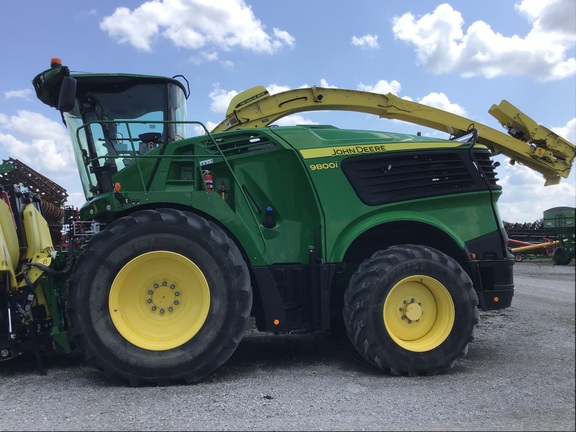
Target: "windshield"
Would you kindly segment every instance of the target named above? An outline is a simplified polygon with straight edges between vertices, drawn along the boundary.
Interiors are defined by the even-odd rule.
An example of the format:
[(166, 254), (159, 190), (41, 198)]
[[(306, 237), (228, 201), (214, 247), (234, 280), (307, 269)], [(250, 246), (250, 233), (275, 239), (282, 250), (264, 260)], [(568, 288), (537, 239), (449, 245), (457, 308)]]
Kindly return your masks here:
[(137, 161), (137, 156), (142, 156), (154, 149), (172, 141), (186, 138), (186, 99), (183, 89), (172, 83), (158, 81), (137, 83), (127, 82), (99, 85), (92, 83), (83, 85), (80, 79), (74, 109), (64, 115), (74, 147), (74, 152), (84, 191), (87, 200), (100, 193), (112, 190), (112, 175)]

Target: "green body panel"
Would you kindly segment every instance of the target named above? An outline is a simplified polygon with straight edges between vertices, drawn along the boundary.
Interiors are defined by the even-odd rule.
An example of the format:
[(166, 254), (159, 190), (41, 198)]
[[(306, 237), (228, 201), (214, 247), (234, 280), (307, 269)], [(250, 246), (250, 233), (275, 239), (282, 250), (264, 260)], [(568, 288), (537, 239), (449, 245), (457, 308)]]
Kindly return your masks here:
[[(72, 348), (70, 342), (70, 337), (65, 318), (65, 312), (66, 287), (61, 285), (53, 276), (48, 276), (43, 286), (43, 291), (52, 320), (52, 325), (50, 334), (58, 350), (65, 353), (71, 352)], [(57, 268), (66, 264), (58, 262), (54, 264)], [(56, 259), (60, 261), (63, 255), (59, 254)], [(59, 274), (60, 278), (62, 278), (62, 274)]]
[(397, 134), (371, 131), (310, 128), (275, 128), (274, 132), (292, 144), (302, 156), (305, 167), (313, 184), (324, 220), (322, 224), (324, 236), (323, 257), (326, 262), (341, 262), (349, 246), (358, 236), (374, 227), (391, 222), (410, 221), (421, 223), (444, 231), (463, 249), (465, 242), (500, 229), (494, 216), (494, 205), (501, 193), (487, 190), (468, 194), (441, 196), (376, 206), (368, 206), (362, 202), (340, 169), (344, 159), (361, 155), (388, 152), (418, 152), (431, 149), (454, 148), (467, 149), (473, 145), (449, 141)]
[[(128, 202), (120, 202), (116, 197), (116, 193), (107, 193), (94, 198), (80, 209), (80, 215), (83, 220), (97, 219), (105, 222), (114, 220), (122, 214), (132, 212), (144, 208), (155, 208), (168, 206), (196, 212), (212, 217), (218, 217), (218, 222), (224, 226), (232, 233), (238, 243), (242, 245), (248, 257), (254, 265), (264, 265), (264, 254), (266, 246), (255, 222), (250, 220), (243, 220), (241, 215), (232, 211), (230, 207), (225, 203), (215, 191), (190, 191), (186, 192), (176, 191), (154, 192), (131, 191), (121, 195)], [(256, 232), (247, 230), (247, 225), (256, 228)]]
[[(307, 178), (297, 154), (292, 150), (280, 147), (276, 149), (262, 152), (257, 157), (229, 157), (228, 161), (236, 179), (230, 177), (226, 163), (218, 162), (205, 166), (214, 173), (214, 183), (217, 191), (223, 181), (229, 191), (228, 204), (248, 222), (251, 213), (259, 226), (266, 244), (265, 259), (266, 264), (300, 262), (306, 262), (308, 247), (314, 244), (314, 231), (320, 228), (320, 219), (318, 207), (313, 190)], [(263, 227), (261, 222), (265, 219), (268, 206), (272, 209), (276, 226), (269, 228)], [(254, 227), (248, 224), (245, 228), (253, 231)], [(250, 196), (247, 201), (246, 193)]]
[[(292, 149), (277, 145), (271, 150), (263, 150), (256, 155), (250, 154), (223, 157), (207, 150), (199, 138), (177, 141), (168, 145), (163, 155), (159, 155), (157, 150), (136, 158), (136, 162), (113, 176), (112, 180), (121, 185), (122, 199), (118, 200), (113, 192), (95, 197), (81, 209), (82, 219), (114, 220), (118, 212), (132, 211), (142, 206), (152, 207), (166, 205), (177, 206), (207, 215), (217, 221), (233, 234), (251, 261), (251, 265), (263, 265), (281, 262), (306, 262), (308, 247), (314, 244), (314, 232), (320, 228), (320, 217), (315, 194), (298, 153)], [(210, 169), (214, 176), (215, 191), (206, 191), (202, 175), (202, 169)], [(266, 229), (262, 224), (267, 207), (272, 207), (277, 226)], [(141, 179), (148, 179), (158, 159), (161, 159), (149, 188)], [(220, 191), (222, 184), (225, 190), (224, 198)]]
[[(221, 152), (204, 136), (172, 142), (161, 153), (158, 148), (143, 156), (135, 156), (135, 162), (113, 176), (112, 181), (121, 185), (121, 199), (114, 193), (99, 195), (82, 209), (82, 218), (112, 220), (120, 213), (132, 211), (143, 206), (177, 206), (207, 215), (230, 231), (254, 266), (284, 263), (308, 263), (310, 249), (315, 247), (324, 262), (341, 263), (350, 244), (363, 233), (383, 224), (398, 222), (413, 222), (442, 231), (462, 250), (466, 242), (500, 229), (494, 206), (501, 192), (486, 190), (471, 193), (443, 195), (422, 199), (415, 199), (374, 206), (363, 203), (340, 168), (344, 160), (359, 155), (382, 153), (420, 152), (426, 150), (468, 151), (474, 145), (451, 141), (382, 132), (344, 130), (328, 127), (280, 127), (237, 132), (235, 139), (222, 144)], [(263, 226), (267, 206), (272, 208), (276, 224), (271, 229)], [(206, 191), (202, 171), (209, 170), (213, 175), (214, 191)], [(213, 135), (216, 142), (230, 134)], [(256, 144), (246, 151), (247, 142)]]
[[(357, 212), (349, 212), (349, 219), (343, 219), (338, 223), (331, 223), (326, 226), (327, 249), (329, 253), (328, 262), (341, 262), (350, 244), (363, 233), (375, 228), (389, 223), (402, 222), (411, 222), (423, 225), (422, 229), (435, 228), (445, 232), (460, 248), (465, 249), (465, 243), (476, 238), (494, 231), (497, 229), (494, 219), (490, 198), (485, 192), (465, 195), (419, 200), (379, 207), (366, 212), (360, 205), (356, 207), (349, 207)], [(461, 204), (459, 208), (454, 208), (454, 199), (458, 199)]]

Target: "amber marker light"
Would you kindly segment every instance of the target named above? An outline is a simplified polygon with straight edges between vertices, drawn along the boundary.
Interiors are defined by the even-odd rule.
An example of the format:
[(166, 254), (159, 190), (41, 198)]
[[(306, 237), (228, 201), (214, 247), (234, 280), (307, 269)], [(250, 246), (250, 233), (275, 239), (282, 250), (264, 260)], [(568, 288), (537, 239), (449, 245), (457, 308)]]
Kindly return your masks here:
[(121, 184), (118, 182), (117, 181), (114, 185), (114, 188), (115, 192), (119, 193), (121, 190)]
[(499, 297), (494, 297), (493, 300), (495, 303), (499, 302)]
[(273, 321), (274, 325), (277, 325), (275, 326), (279, 325), (280, 321), (277, 319), (276, 319)]

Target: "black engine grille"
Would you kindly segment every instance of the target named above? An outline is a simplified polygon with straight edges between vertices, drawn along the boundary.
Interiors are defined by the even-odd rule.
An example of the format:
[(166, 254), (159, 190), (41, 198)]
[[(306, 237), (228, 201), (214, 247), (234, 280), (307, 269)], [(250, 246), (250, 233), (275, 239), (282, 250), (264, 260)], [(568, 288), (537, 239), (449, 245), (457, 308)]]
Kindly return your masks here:
[(412, 199), (449, 194), (502, 188), (498, 185), (494, 165), (487, 150), (473, 151), (460, 151), (448, 150), (412, 153), (392, 154), (382, 154), (347, 158), (341, 164), (343, 171), (360, 199), (367, 205), (378, 205)]

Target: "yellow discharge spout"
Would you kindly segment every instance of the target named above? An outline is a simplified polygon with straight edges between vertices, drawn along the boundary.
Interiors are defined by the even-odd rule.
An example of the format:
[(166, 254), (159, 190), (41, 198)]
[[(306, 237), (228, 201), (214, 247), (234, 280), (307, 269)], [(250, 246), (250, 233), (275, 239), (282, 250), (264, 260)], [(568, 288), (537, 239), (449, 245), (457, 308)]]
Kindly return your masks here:
[(560, 243), (557, 239), (556, 241), (552, 241), (544, 243), (536, 244), (525, 246), (518, 247), (516, 248), (510, 249), (512, 253), (523, 252), (525, 251), (539, 249), (557, 245)]

